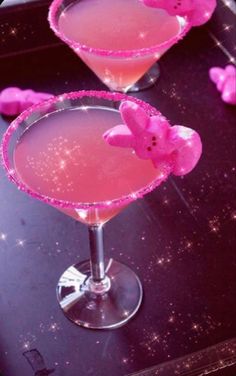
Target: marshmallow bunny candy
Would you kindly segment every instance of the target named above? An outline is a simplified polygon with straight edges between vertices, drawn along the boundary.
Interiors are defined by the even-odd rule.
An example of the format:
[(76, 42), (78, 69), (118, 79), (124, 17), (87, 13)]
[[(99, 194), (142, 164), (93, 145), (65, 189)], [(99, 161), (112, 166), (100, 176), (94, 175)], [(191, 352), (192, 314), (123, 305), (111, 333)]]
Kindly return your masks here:
[(168, 121), (162, 115), (148, 116), (142, 107), (131, 101), (123, 101), (120, 106), (120, 113), (125, 124), (116, 126), (105, 132), (104, 137), (105, 141), (112, 146), (133, 148), (137, 156), (142, 159), (150, 159), (156, 168), (161, 168), (175, 175), (184, 175), (191, 171), (196, 165), (201, 155), (202, 149), (201, 141), (198, 133), (191, 129), (183, 126), (178, 125), (171, 127)]

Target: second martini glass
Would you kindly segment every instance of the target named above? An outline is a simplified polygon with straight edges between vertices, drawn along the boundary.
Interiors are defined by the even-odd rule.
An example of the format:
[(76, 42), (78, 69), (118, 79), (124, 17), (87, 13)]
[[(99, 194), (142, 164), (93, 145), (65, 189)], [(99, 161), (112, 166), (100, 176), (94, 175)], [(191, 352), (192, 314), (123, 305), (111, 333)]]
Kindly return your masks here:
[(98, 329), (119, 327), (130, 319), (138, 311), (142, 298), (142, 288), (138, 277), (129, 267), (112, 259), (104, 260), (103, 237), (103, 224), (132, 202), (157, 187), (167, 176), (165, 172), (154, 167), (151, 161), (139, 160), (130, 149), (113, 148), (104, 141), (102, 135), (110, 128), (122, 122), (118, 108), (123, 100), (128, 99), (140, 105), (148, 115), (158, 115), (158, 111), (140, 100), (117, 93), (89, 91), (81, 91), (52, 98), (47, 101), (34, 106), (22, 113), (10, 126), (4, 136), (2, 147), (4, 164), (10, 179), (22, 190), (32, 196), (56, 208), (88, 226), (90, 247), (90, 260), (69, 267), (60, 278), (57, 288), (57, 297), (64, 314), (75, 323), (85, 327)]
[(123, 92), (134, 91), (153, 85), (158, 74), (156, 62), (164, 53), (188, 32), (190, 25), (186, 18), (170, 15), (161, 9), (147, 7), (139, 0), (53, 0), (49, 10), (49, 24), (57, 36), (70, 46), (110, 90)]

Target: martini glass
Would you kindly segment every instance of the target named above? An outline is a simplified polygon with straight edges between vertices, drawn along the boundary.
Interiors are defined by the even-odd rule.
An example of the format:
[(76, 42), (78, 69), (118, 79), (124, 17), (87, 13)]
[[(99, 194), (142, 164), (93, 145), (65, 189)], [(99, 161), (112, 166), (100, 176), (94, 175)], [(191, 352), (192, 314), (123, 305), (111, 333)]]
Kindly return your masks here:
[(137, 158), (131, 150), (122, 148), (115, 148), (107, 144), (102, 137), (105, 131), (122, 122), (118, 108), (122, 100), (128, 99), (142, 106), (149, 115), (158, 115), (158, 111), (140, 100), (118, 93), (91, 91), (81, 91), (54, 97), (30, 108), (13, 121), (3, 137), (2, 148), (3, 163), (10, 179), (22, 191), (54, 207), (88, 226), (90, 249), (90, 260), (69, 267), (60, 278), (57, 288), (57, 297), (64, 314), (75, 323), (85, 327), (98, 329), (119, 327), (126, 322), (138, 311), (142, 298), (142, 287), (138, 276), (127, 266), (112, 259), (104, 259), (103, 236), (103, 225), (130, 203), (151, 191), (167, 178), (166, 173), (153, 167), (152, 162)]
[(189, 31), (190, 25), (187, 19), (177, 16), (171, 16), (162, 9), (150, 8), (146, 6), (138, 0), (53, 0), (49, 10), (49, 22), (52, 29), (59, 38), (72, 48), (75, 52), (110, 90), (123, 92), (136, 91), (153, 85), (159, 73), (156, 62), (163, 54)]

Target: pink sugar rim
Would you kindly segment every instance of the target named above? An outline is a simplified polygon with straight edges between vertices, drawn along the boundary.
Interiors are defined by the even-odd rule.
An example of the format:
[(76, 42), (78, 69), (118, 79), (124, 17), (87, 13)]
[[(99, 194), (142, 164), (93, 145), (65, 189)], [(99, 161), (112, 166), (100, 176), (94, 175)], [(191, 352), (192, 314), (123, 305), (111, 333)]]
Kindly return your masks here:
[(10, 125), (4, 134), (1, 146), (3, 165), (7, 172), (7, 175), (10, 180), (17, 185), (18, 189), (23, 191), (35, 198), (52, 205), (64, 208), (84, 209), (95, 208), (106, 208), (110, 206), (120, 206), (125, 205), (137, 199), (142, 197), (153, 190), (163, 182), (169, 176), (169, 171), (160, 172), (161, 176), (155, 179), (148, 185), (139, 190), (128, 195), (124, 195), (119, 198), (99, 202), (85, 203), (60, 200), (44, 195), (38, 193), (32, 190), (25, 184), (20, 181), (13, 168), (11, 167), (8, 156), (8, 148), (11, 137), (22, 122), (35, 112), (46, 105), (51, 105), (59, 101), (61, 102), (67, 99), (77, 99), (87, 97), (101, 98), (115, 101), (129, 100), (134, 102), (141, 106), (150, 115), (158, 115), (162, 116), (159, 111), (147, 103), (134, 97), (129, 96), (125, 94), (102, 91), (94, 91), (92, 90), (88, 91), (82, 90), (84, 91), (73, 92), (67, 93), (53, 97), (47, 100), (32, 106), (20, 114)]
[(187, 17), (179, 17), (184, 19), (186, 23), (179, 34), (162, 43), (152, 47), (139, 49), (127, 50), (111, 50), (89, 47), (78, 42), (73, 41), (68, 38), (59, 30), (58, 26), (57, 17), (57, 13), (60, 6), (63, 2), (63, 0), (54, 0), (49, 7), (48, 20), (51, 28), (57, 36), (67, 44), (74, 50), (82, 50), (87, 52), (96, 54), (101, 56), (122, 57), (128, 58), (129, 57), (137, 57), (157, 53), (159, 49), (167, 49), (171, 46), (175, 44), (184, 37), (191, 28), (191, 24)]

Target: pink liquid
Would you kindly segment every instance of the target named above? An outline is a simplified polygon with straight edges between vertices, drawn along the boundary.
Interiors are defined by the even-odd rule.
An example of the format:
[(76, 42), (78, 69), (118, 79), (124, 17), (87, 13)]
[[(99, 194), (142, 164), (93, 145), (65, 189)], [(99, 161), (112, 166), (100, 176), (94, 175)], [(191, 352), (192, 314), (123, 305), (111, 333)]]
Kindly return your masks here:
[[(32, 190), (49, 197), (72, 202), (89, 203), (115, 199), (138, 190), (150, 184), (157, 176), (159, 172), (153, 166), (151, 162), (138, 159), (130, 149), (118, 148), (110, 146), (103, 140), (102, 135), (109, 128), (122, 122), (118, 111), (99, 107), (87, 107), (86, 111), (78, 108), (56, 112), (39, 120), (23, 133), (15, 149), (14, 159), (15, 169), (21, 180)], [(78, 204), (78, 209), (59, 209), (79, 220), (86, 223), (100, 223), (105, 222), (120, 211), (124, 206), (85, 210), (80, 210)]]
[[(179, 20), (175, 17), (168, 15), (165, 11), (144, 6), (139, 0), (86, 0), (73, 3), (60, 15), (58, 23), (60, 31), (69, 39), (80, 43), (89, 47), (115, 51), (120, 50), (133, 50), (151, 47), (162, 43), (170, 39), (178, 34), (180, 30)], [(99, 78), (111, 88), (116, 89), (120, 89), (124, 91), (135, 83), (166, 50), (160, 49), (157, 54), (146, 55), (141, 57), (133, 57), (129, 58), (100, 56), (93, 53), (86, 52), (81, 50), (77, 52), (84, 61), (96, 74)]]

